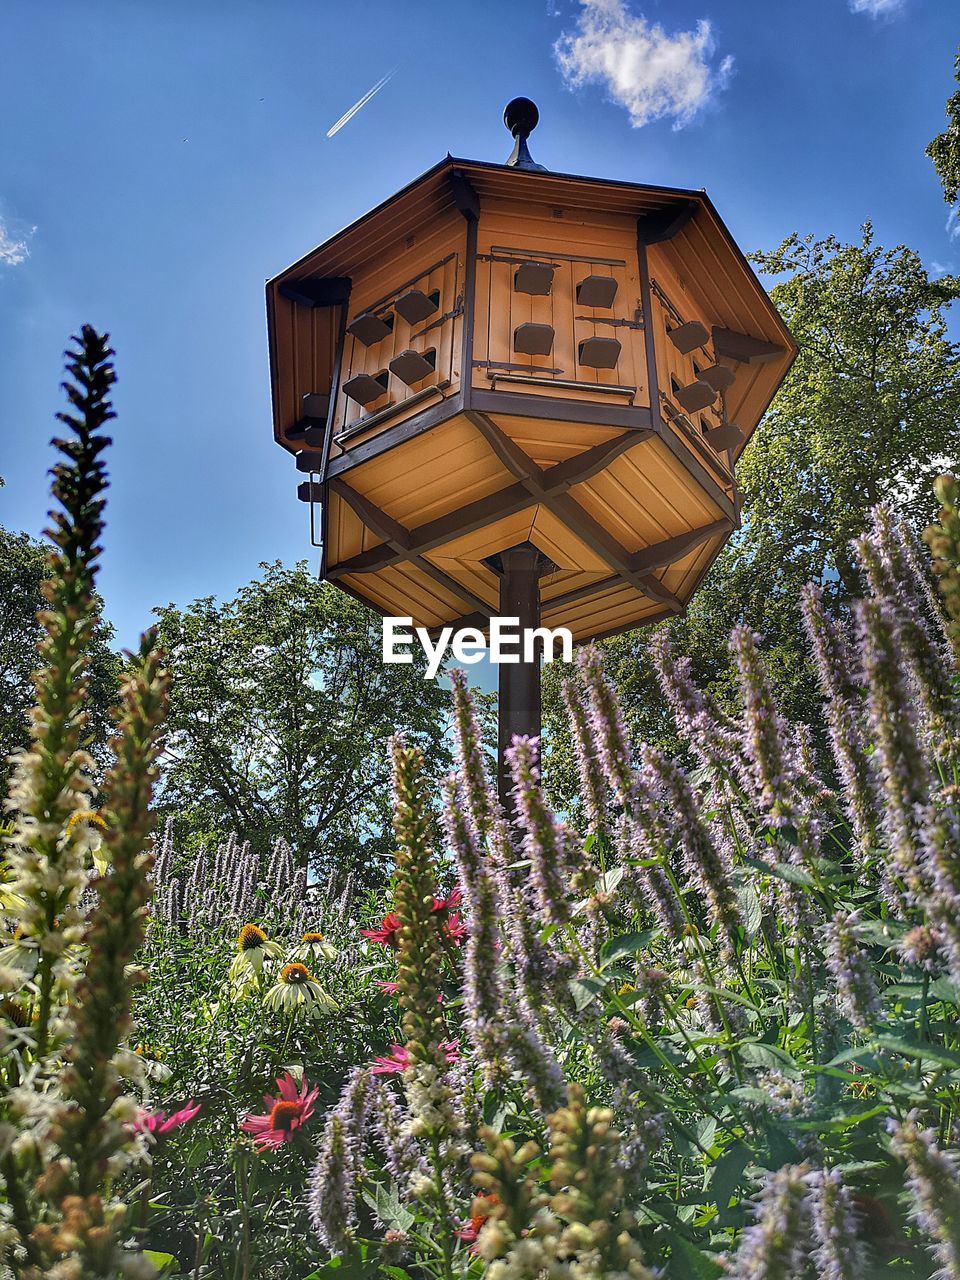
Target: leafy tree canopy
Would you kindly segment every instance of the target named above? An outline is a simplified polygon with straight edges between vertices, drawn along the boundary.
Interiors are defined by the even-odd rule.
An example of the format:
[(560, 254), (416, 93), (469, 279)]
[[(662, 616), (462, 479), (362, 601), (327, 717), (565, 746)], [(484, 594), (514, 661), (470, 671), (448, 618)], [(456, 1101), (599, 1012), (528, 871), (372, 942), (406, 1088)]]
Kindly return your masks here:
[(409, 665), (382, 663), (380, 620), (343, 593), (317, 582), (304, 563), (288, 569), (276, 563), (261, 565), (262, 574), (222, 605), (208, 596), (181, 610), (171, 605), (156, 611), (173, 675), (168, 743), (161, 790), (162, 807), (177, 817), (181, 834), (235, 831), (261, 845), (282, 836), (315, 872), (353, 866), (377, 880), (391, 847), (386, 739), (399, 729), (423, 746), (433, 771), (448, 767), (449, 757), (443, 739), (449, 695), (434, 681), (424, 680), (422, 658)]
[[(960, 348), (948, 338), (945, 311), (960, 294), (960, 280), (952, 276), (930, 279), (918, 253), (902, 245), (889, 250), (877, 244), (868, 222), (858, 243), (791, 235), (776, 250), (752, 255), (758, 268), (776, 281), (770, 293), (798, 342), (799, 357), (737, 467), (743, 495), (743, 527), (731, 540), (683, 617), (671, 623), (677, 650), (690, 656), (697, 676), (724, 702), (735, 687), (723, 639), (737, 623), (745, 623), (762, 633), (778, 693), (789, 716), (818, 728), (822, 718), (795, 603), (802, 583), (811, 579), (822, 585), (833, 613), (842, 613), (849, 598), (860, 591), (848, 543), (865, 529), (870, 509), (880, 500), (892, 504), (918, 529), (933, 517), (932, 477), (956, 463), (960, 391)], [(656, 689), (642, 631), (607, 641), (608, 666), (634, 719), (638, 736), (674, 751), (682, 750)], [(562, 790), (572, 795), (574, 770), (556, 701), (558, 670), (546, 669), (548, 722), (555, 731)]]
[[(948, 125), (945, 131), (932, 140), (926, 149), (926, 154), (932, 161), (943, 188), (945, 201), (952, 206), (960, 199), (960, 88), (948, 99), (945, 109), (948, 121)], [(960, 51), (955, 61), (956, 79), (960, 84)]]

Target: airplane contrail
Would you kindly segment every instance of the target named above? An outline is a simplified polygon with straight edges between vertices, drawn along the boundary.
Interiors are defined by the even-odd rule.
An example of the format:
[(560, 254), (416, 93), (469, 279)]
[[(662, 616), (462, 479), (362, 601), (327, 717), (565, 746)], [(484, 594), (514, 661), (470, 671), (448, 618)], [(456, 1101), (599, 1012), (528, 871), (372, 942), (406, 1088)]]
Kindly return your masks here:
[(394, 68), (371, 88), (336, 121), (327, 131), (326, 137), (331, 138), (351, 120), (389, 81), (396, 73), (397, 68)]

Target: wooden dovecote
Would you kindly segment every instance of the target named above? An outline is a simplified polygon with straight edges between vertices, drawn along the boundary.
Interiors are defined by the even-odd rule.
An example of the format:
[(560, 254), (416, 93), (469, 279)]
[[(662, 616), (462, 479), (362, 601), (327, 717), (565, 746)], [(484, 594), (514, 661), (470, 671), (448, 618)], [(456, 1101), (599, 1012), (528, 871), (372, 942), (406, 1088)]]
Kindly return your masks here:
[(734, 465), (795, 356), (792, 338), (705, 193), (547, 172), (524, 163), (500, 165), (449, 157), (267, 283), (274, 434), (303, 475), (299, 496), (312, 504), (323, 576), (383, 614), (405, 616), (432, 628), (467, 620), (477, 627), (500, 609), (498, 555), (512, 547), (533, 545), (543, 556), (539, 606), (544, 627), (568, 626), (577, 641), (647, 624), (681, 611), (740, 518)]

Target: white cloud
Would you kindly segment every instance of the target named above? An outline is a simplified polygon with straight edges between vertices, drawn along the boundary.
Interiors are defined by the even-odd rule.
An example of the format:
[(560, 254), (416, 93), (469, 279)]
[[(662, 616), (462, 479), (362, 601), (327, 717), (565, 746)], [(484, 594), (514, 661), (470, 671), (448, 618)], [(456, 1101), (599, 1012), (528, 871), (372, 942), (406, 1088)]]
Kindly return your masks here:
[(850, 10), (855, 13), (865, 13), (872, 17), (880, 17), (894, 14), (903, 8), (905, 0), (850, 0)]
[(946, 232), (952, 241), (960, 237), (960, 208), (955, 207), (950, 210), (945, 227)]
[(30, 255), (26, 239), (16, 237), (9, 229), (2, 219), (0, 219), (0, 266), (14, 267), (22, 263)]
[(633, 15), (621, 0), (581, 0), (582, 9), (574, 32), (564, 32), (554, 46), (555, 57), (567, 86), (574, 88), (593, 83), (603, 84), (612, 100), (627, 110), (635, 129), (661, 118), (673, 119), (674, 128), (684, 127), (726, 82), (733, 68), (733, 58), (728, 56), (714, 66), (711, 61), (715, 46), (710, 23), (701, 19), (693, 30), (668, 34), (660, 24), (650, 24), (642, 14)]

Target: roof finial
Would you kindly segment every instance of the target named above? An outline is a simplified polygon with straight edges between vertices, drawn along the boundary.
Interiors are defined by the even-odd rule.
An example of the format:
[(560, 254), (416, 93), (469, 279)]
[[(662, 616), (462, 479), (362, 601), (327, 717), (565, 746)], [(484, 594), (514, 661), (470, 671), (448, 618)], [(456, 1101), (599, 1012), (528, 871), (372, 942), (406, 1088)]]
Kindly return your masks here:
[(546, 171), (544, 166), (533, 161), (527, 146), (527, 139), (539, 122), (539, 110), (533, 101), (524, 97), (517, 97), (509, 102), (504, 111), (504, 123), (516, 140), (512, 154), (506, 162), (508, 166), (537, 171)]

